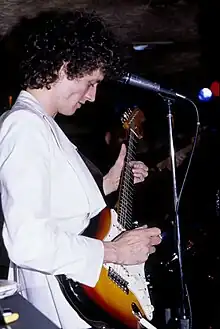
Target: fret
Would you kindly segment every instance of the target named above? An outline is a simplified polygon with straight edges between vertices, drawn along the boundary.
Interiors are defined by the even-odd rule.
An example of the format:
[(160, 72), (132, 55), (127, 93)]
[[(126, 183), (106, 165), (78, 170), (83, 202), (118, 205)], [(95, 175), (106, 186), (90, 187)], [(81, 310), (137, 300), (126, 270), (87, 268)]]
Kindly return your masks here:
[(129, 135), (128, 140), (127, 151), (125, 159), (125, 162), (121, 178), (119, 190), (118, 213), (118, 220), (121, 225), (127, 230), (132, 228), (133, 224), (132, 216), (133, 214), (133, 206), (134, 184), (134, 179), (131, 166), (130, 167), (130, 162), (135, 160), (136, 152), (136, 147), (138, 140), (138, 138), (134, 132), (129, 128)]

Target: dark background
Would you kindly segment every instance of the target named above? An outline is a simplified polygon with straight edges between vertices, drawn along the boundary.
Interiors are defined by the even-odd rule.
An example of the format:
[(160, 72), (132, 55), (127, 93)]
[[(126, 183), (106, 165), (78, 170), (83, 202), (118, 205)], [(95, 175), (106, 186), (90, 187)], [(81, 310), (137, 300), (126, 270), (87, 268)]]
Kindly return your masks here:
[[(8, 1), (0, 4), (0, 24), (2, 37), (22, 15), (30, 16), (42, 9), (66, 7), (81, 7), (94, 8), (105, 18), (122, 40), (130, 46), (131, 51), (129, 60), (131, 71), (191, 98), (198, 107), (202, 129), (180, 204), (180, 218), (183, 248), (184, 267), (193, 309), (194, 328), (219, 328), (219, 302), (215, 301), (219, 292), (219, 225), (220, 221), (218, 204), (219, 190), (219, 110), (219, 97), (214, 97), (210, 102), (202, 103), (198, 98), (198, 93), (201, 88), (210, 86), (212, 81), (220, 79), (219, 60), (219, 2), (214, 0), (186, 1), (171, 0), (99, 1), (41, 1)], [(145, 115), (144, 137), (138, 148), (137, 158), (143, 161), (151, 168), (169, 155), (169, 141), (166, 103), (159, 96), (149, 91), (145, 91), (109, 82), (100, 86), (95, 103), (87, 105), (70, 118), (58, 116), (57, 122), (79, 149), (105, 173), (114, 162), (121, 146), (116, 142), (108, 147), (105, 142), (105, 132), (112, 130), (115, 141), (124, 134), (120, 120), (122, 113), (128, 108), (137, 105)], [(172, 243), (173, 202), (172, 195), (172, 174), (167, 170), (157, 173), (150, 173), (146, 182), (136, 187), (134, 213), (141, 223), (159, 226), (167, 235), (157, 252), (149, 261), (149, 266), (152, 270), (154, 291), (160, 301), (158, 309), (178, 303), (178, 296), (171, 291), (178, 290), (177, 263), (171, 261), (173, 248)], [(14, 100), (19, 91), (17, 69), (22, 46), (22, 34), (20, 30), (11, 37), (0, 40), (0, 72), (0, 95), (1, 113), (8, 109), (8, 96), (12, 95)], [(175, 147), (179, 150), (189, 144), (195, 133), (196, 125), (195, 112), (191, 104), (185, 101), (176, 101), (172, 107), (173, 114)], [(189, 157), (177, 168), (177, 182), (179, 191), (188, 163)], [(2, 278), (7, 275), (7, 255), (2, 244), (0, 252)], [(148, 45), (144, 51), (132, 51), (132, 43), (143, 43)]]

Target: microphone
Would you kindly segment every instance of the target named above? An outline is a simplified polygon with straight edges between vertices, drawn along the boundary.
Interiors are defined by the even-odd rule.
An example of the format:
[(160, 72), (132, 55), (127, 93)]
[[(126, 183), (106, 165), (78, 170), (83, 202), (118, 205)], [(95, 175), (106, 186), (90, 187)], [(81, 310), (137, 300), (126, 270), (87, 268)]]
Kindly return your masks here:
[(130, 73), (127, 73), (127, 74), (120, 78), (119, 81), (120, 82), (126, 84), (144, 89), (150, 90), (154, 92), (165, 94), (170, 96), (176, 98), (178, 97), (183, 99), (187, 99), (187, 97), (178, 93), (177, 93), (172, 90), (163, 88), (157, 83), (150, 81), (138, 76), (134, 75)]

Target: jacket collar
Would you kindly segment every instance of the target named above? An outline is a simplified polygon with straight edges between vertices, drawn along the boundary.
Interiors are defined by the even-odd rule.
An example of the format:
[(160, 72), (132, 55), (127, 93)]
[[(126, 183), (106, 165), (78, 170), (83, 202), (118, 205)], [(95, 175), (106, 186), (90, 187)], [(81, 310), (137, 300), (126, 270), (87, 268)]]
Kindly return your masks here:
[(24, 90), (22, 90), (19, 95), (17, 99), (16, 103), (23, 102), (27, 104), (29, 111), (30, 111), (36, 114), (49, 124), (51, 130), (57, 143), (58, 143), (60, 147), (66, 149), (74, 147), (76, 150), (77, 148), (72, 142), (70, 147), (70, 145), (67, 145), (71, 142), (67, 139), (66, 138), (67, 144), (66, 142), (64, 146), (63, 143), (63, 138), (60, 138), (60, 135), (63, 135), (60, 128), (54, 119), (54, 118), (47, 114), (46, 112), (38, 100), (32, 95), (28, 92)]

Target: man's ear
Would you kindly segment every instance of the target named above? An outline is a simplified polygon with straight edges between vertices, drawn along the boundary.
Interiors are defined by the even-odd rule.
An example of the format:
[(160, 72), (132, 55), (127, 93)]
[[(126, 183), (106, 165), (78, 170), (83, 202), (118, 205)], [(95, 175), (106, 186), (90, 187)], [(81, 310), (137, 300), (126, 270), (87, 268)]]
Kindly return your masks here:
[(67, 63), (64, 63), (61, 67), (58, 73), (58, 77), (60, 81), (61, 80), (66, 76)]

